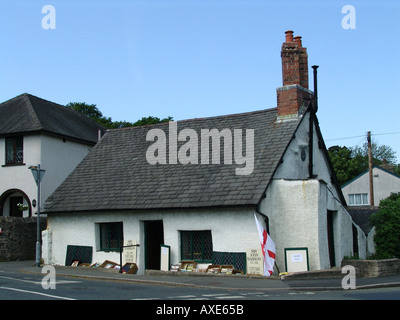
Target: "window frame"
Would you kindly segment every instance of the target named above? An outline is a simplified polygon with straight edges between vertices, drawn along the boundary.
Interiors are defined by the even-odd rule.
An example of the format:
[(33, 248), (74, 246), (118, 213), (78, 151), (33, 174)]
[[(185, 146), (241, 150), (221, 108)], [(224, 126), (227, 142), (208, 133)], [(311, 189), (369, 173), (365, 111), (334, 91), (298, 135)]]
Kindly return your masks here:
[[(115, 222), (110, 222), (98, 223), (99, 247), (99, 251), (111, 252), (116, 251), (114, 252), (119, 252), (121, 247), (123, 246), (124, 237), (123, 226), (123, 222), (119, 221)], [(118, 246), (113, 246), (114, 242)], [(116, 228), (116, 230), (112, 230), (112, 228)], [(115, 237), (112, 233), (116, 233)]]
[[(19, 165), (24, 165), (24, 149), (23, 136), (8, 136), (10, 137), (5, 137), (5, 164), (6, 166)], [(9, 161), (9, 150), (8, 145), (9, 147), (9, 141), (11, 141), (12, 145), (12, 161)], [(21, 161), (17, 161), (17, 153), (18, 153), (21, 152)], [(18, 141), (20, 145), (20, 149), (19, 151), (18, 145)]]
[[(369, 202), (368, 193), (351, 193), (353, 194), (348, 194), (349, 203), (347, 204), (350, 206), (368, 206), (369, 204)], [(357, 203), (356, 199), (358, 198), (359, 196), (360, 203)]]
[[(212, 234), (211, 230), (181, 230), (180, 233), (181, 255), (181, 260), (188, 260), (195, 261), (199, 263), (212, 263), (213, 245), (212, 238)], [(193, 240), (196, 234), (200, 234), (200, 240), (201, 252), (198, 253), (201, 254), (201, 258), (199, 260), (198, 256), (195, 256), (194, 247), (194, 242)], [(188, 241), (188, 237), (190, 240), (189, 247), (190, 251), (188, 257), (184, 251), (184, 248), (187, 247), (187, 243), (185, 246), (184, 241)], [(206, 252), (206, 242), (211, 243), (211, 248), (210, 252)], [(207, 236), (210, 239), (206, 239)]]

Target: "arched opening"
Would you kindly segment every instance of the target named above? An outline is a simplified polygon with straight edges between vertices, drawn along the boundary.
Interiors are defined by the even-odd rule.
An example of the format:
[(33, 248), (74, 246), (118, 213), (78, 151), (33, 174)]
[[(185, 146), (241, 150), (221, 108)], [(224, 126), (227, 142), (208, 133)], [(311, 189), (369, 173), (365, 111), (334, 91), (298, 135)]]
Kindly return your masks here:
[[(31, 202), (29, 198), (26, 193), (21, 190), (17, 189), (11, 189), (4, 192), (0, 197), (0, 216), (23, 217), (32, 217), (32, 207)], [(22, 211), (18, 208), (18, 204), (21, 204), (29, 206), (27, 210)]]

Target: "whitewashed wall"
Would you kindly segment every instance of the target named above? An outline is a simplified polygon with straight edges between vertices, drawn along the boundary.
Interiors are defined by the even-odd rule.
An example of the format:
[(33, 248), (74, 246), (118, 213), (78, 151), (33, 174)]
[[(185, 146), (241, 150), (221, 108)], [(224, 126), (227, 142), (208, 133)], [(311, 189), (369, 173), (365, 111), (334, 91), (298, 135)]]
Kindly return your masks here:
[[(339, 194), (331, 182), (331, 174), (325, 155), (320, 148), (315, 126), (313, 126), (313, 177), (309, 178), (309, 114), (305, 114), (294, 138), (289, 145), (282, 162), (277, 169), (272, 182), (267, 189), (267, 196), (261, 204), (261, 212), (266, 214), (270, 219), (270, 231), (277, 247), (277, 263), (280, 270), (284, 270), (284, 249), (292, 247), (308, 247), (310, 270), (326, 269), (330, 267), (327, 231), (327, 210), (334, 211), (333, 220), (335, 256), (335, 263), (338, 267), (344, 256), (351, 256), (353, 252), (352, 218), (340, 201)], [(357, 225), (359, 252), (361, 259), (366, 257), (367, 240), (361, 229)]]
[(213, 251), (244, 252), (248, 249), (253, 248), (259, 249), (260, 245), (254, 215), (254, 209), (243, 209), (234, 208), (230, 209), (200, 210), (173, 210), (163, 211), (163, 214), (156, 212), (132, 212), (128, 213), (114, 212), (98, 212), (86, 214), (49, 214), (48, 219), (48, 228), (45, 238), (49, 238), (48, 234), (51, 233), (51, 240), (52, 244), (50, 250), (48, 241), (43, 240), (43, 257), (46, 263), (64, 265), (65, 261), (67, 245), (93, 246), (93, 254), (92, 261), (101, 263), (105, 260), (119, 262), (119, 253), (99, 251), (99, 236), (96, 230), (96, 223), (113, 222), (123, 222), (124, 240), (135, 240), (140, 246), (137, 252), (137, 263), (140, 273), (144, 273), (144, 254), (145, 250), (144, 239), (144, 221), (157, 220), (163, 220), (164, 232), (164, 244), (171, 246), (171, 263), (177, 263), (181, 261), (180, 252), (180, 231), (211, 230), (213, 245)]

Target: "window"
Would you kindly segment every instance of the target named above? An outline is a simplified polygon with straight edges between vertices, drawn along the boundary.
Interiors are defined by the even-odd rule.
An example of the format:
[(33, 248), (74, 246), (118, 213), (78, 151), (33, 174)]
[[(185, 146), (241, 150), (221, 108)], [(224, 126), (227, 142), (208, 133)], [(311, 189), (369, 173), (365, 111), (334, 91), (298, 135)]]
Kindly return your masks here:
[(349, 194), (349, 205), (351, 206), (364, 205), (368, 205), (368, 194), (366, 193), (362, 193), (364, 194)]
[(22, 164), (23, 162), (23, 137), (21, 136), (18, 136), (14, 137), (10, 137), (6, 138), (6, 164)]
[(118, 251), (123, 244), (123, 222), (115, 222), (111, 223), (99, 223), (100, 243), (100, 250), (105, 251)]
[(212, 241), (211, 231), (207, 230), (205, 231), (181, 231), (181, 256), (182, 260), (194, 260), (202, 262), (212, 262), (212, 254), (213, 250)]

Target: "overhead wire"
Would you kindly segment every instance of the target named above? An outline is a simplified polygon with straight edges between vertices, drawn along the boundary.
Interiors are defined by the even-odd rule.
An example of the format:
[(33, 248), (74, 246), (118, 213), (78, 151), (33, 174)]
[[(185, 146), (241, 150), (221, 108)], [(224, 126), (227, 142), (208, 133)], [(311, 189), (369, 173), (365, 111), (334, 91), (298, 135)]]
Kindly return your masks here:
[[(364, 138), (368, 135), (366, 134), (362, 135), (347, 137), (337, 138), (329, 139), (325, 139), (325, 141), (331, 141), (344, 140), (358, 138), (362, 137)], [(372, 136), (391, 135), (398, 134), (400, 134), (400, 132), (392, 132), (390, 133), (371, 133)]]

